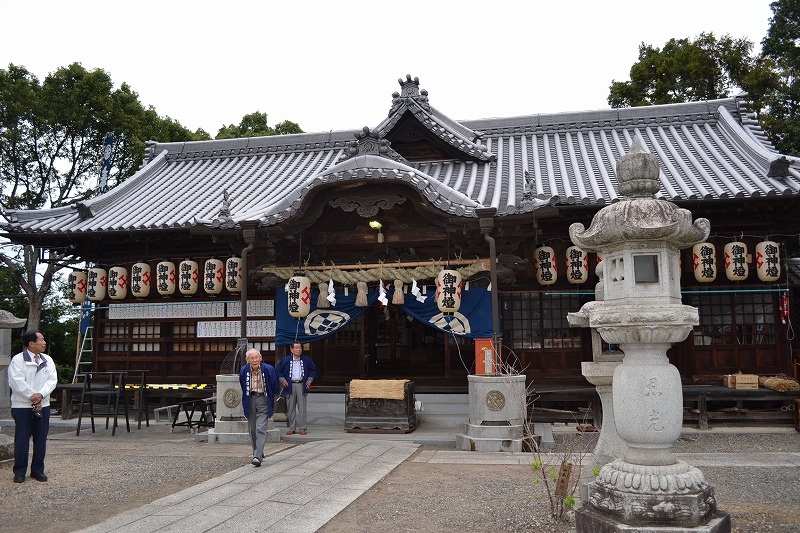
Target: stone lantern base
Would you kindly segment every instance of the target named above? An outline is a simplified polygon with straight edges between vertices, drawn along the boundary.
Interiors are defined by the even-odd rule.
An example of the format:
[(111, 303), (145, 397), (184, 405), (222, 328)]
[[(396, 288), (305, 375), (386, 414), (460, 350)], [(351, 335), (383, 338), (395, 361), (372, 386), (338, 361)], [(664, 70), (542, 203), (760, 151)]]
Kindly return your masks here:
[(584, 506), (576, 510), (575, 518), (577, 531), (590, 531), (594, 533), (684, 533), (731, 533), (731, 523), (729, 514), (718, 510), (705, 524), (693, 527), (642, 525), (632, 525), (623, 523), (588, 506)]
[(683, 532), (694, 531), (727, 533), (731, 530), (729, 514), (717, 510), (713, 487), (706, 483), (700, 471), (682, 461), (659, 467), (635, 465), (619, 459), (602, 467), (598, 477), (588, 487), (588, 504), (576, 512), (576, 530), (595, 533), (634, 531), (638, 532), (679, 531)]

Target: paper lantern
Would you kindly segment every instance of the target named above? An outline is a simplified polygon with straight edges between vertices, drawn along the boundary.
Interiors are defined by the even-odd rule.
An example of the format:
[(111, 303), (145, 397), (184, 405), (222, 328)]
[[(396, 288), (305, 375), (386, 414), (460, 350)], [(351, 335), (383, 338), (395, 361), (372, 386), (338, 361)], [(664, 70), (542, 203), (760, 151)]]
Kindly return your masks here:
[(749, 272), (749, 268), (747, 262), (747, 246), (744, 242), (728, 242), (724, 247), (725, 266), (727, 278), (732, 281), (741, 281), (747, 279)]
[(570, 284), (582, 284), (586, 282), (588, 278), (588, 253), (576, 246), (572, 246), (566, 249), (567, 278)]
[(454, 313), (458, 311), (460, 307), (462, 298), (462, 276), (457, 270), (444, 269), (437, 274), (435, 300), (440, 311), (444, 313)]
[(693, 259), (693, 266), (695, 278), (698, 282), (706, 283), (714, 281), (717, 273), (715, 245), (707, 242), (695, 244), (692, 251)]
[(158, 293), (163, 296), (168, 296), (174, 294), (176, 286), (177, 274), (175, 264), (169, 261), (162, 261), (157, 264), (156, 273), (157, 279), (156, 281)]
[(310, 311), (311, 295), (311, 283), (309, 278), (304, 276), (294, 276), (288, 280), (286, 288), (288, 294), (287, 298), (288, 304), (288, 311), (290, 315), (296, 318), (302, 318), (308, 315)]
[(536, 278), (540, 285), (553, 285), (557, 280), (557, 275), (554, 251), (552, 247), (547, 246), (543, 246), (535, 249), (534, 263)]
[(89, 268), (87, 275), (87, 296), (92, 301), (100, 301), (104, 299), (106, 295), (107, 283), (107, 273), (105, 269), (99, 268)]
[(758, 278), (763, 282), (773, 282), (778, 280), (780, 276), (780, 255), (778, 242), (770, 241), (761, 241), (756, 246), (755, 263), (756, 263)]
[(151, 281), (151, 268), (149, 264), (141, 262), (138, 262), (133, 264), (131, 271), (131, 282), (130, 287), (133, 296), (139, 298), (149, 297)]
[(116, 266), (110, 268), (108, 272), (108, 284), (107, 291), (110, 298), (114, 300), (119, 300), (124, 299), (127, 295), (129, 281), (127, 269), (124, 267)]
[(199, 267), (197, 262), (189, 259), (186, 259), (180, 262), (178, 272), (178, 288), (180, 293), (184, 295), (194, 295), (197, 291), (199, 279)]
[(83, 271), (73, 271), (68, 275), (67, 290), (66, 295), (69, 301), (74, 304), (82, 304), (86, 298), (87, 284), (87, 273)]
[(242, 258), (233, 256), (227, 259), (226, 264), (225, 280), (226, 287), (229, 292), (241, 292), (243, 280), (242, 263)]
[(218, 259), (208, 259), (204, 265), (203, 284), (205, 292), (210, 295), (216, 295), (221, 293), (225, 277), (224, 270), (224, 266), (222, 261)]

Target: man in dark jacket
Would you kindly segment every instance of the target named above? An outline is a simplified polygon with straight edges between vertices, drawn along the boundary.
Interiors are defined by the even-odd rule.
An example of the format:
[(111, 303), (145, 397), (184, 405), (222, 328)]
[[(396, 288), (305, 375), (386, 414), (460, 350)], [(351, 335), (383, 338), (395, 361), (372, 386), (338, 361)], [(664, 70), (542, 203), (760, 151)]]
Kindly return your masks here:
[(273, 416), (274, 397), (278, 391), (278, 384), (277, 375), (273, 366), (263, 362), (261, 352), (256, 349), (249, 349), (246, 353), (247, 364), (240, 369), (240, 383), (242, 388), (243, 398), (242, 402), (244, 414), (247, 419), (253, 450), (252, 464), (257, 467), (261, 465), (264, 457), (264, 449), (266, 442), (269, 419)]
[(291, 345), (291, 354), (282, 358), (276, 369), (280, 380), (280, 385), (287, 395), (287, 412), (289, 424), (289, 428), (286, 434), (291, 435), (298, 431), (302, 435), (307, 435), (307, 423), (306, 408), (308, 391), (317, 374), (316, 366), (311, 358), (302, 354), (302, 343), (296, 342)]

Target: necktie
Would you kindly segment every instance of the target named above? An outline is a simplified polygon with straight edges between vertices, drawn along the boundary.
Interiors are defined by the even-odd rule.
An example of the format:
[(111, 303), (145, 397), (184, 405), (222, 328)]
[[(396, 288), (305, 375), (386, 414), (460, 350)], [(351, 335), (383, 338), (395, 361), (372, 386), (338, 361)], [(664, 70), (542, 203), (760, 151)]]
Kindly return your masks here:
[(41, 360), (39, 354), (35, 354), (34, 359), (37, 366), (41, 363)]

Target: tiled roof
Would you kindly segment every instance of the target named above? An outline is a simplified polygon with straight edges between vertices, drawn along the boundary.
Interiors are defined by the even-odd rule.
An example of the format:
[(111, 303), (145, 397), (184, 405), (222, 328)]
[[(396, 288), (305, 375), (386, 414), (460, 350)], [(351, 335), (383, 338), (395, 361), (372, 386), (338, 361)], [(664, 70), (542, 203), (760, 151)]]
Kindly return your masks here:
[[(544, 205), (601, 205), (617, 201), (615, 166), (617, 159), (629, 150), (634, 138), (661, 160), (661, 197), (672, 200), (710, 200), (800, 194), (800, 163), (776, 152), (738, 98), (682, 104), (464, 121), (451, 120), (429, 105), (427, 93), (413, 90), (418, 81), (407, 79), (403, 94), (395, 93), (390, 116), (367, 135), (359, 133), (361, 147), (379, 145), (353, 156), (353, 131), (340, 131), (214, 141), (151, 144), (145, 164), (136, 175), (104, 195), (74, 206), (48, 210), (6, 212), (6, 229), (25, 232), (79, 232), (191, 227), (219, 220), (223, 190), (228, 193), (235, 208), (230, 211), (232, 220), (258, 220), (265, 226), (277, 224), (296, 214), (303, 200), (318, 185), (364, 179), (410, 184), (448, 216), (474, 217), (474, 207), (495, 207), (499, 217), (531, 212)], [(465, 158), (431, 162), (407, 162), (394, 151), (379, 150), (381, 139), (403, 113), (409, 113)]]

